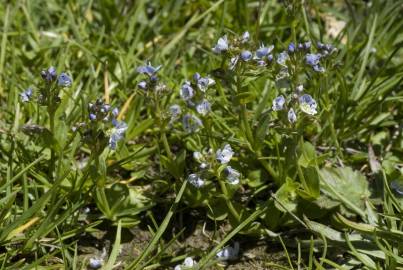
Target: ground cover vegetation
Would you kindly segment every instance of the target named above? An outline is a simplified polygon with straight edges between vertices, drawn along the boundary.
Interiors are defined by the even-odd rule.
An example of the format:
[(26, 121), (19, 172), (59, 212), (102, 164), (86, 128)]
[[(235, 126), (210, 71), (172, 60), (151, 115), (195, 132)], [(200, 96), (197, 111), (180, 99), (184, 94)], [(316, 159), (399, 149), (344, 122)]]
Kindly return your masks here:
[(50, 1), (4, 1), (0, 7), (0, 263), (1, 269), (365, 269), (403, 269), (402, 243), (403, 171), (403, 51), (403, 5), (401, 1), (206, 1), (108, 1)]

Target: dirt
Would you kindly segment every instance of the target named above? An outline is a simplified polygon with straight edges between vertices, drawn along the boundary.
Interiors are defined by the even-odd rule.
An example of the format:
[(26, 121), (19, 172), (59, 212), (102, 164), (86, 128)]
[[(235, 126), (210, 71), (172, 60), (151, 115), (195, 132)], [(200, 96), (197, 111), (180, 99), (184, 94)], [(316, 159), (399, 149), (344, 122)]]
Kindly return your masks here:
[[(230, 228), (227, 224), (221, 224), (214, 230), (215, 226), (210, 220), (205, 224), (191, 222), (198, 219), (188, 219), (188, 225), (185, 231), (171, 245), (167, 247), (168, 242), (175, 232), (175, 228), (180, 225), (178, 220), (174, 221), (171, 235), (165, 233), (162, 240), (164, 244), (164, 253), (161, 261), (168, 263), (163, 267), (157, 267), (149, 269), (173, 269), (176, 264), (180, 264), (183, 260), (173, 263), (168, 261), (184, 254), (195, 254), (193, 257), (197, 262), (200, 258), (197, 254), (205, 254), (213, 247), (218, 244), (218, 240), (221, 239), (229, 232)], [(226, 269), (230, 270), (245, 269), (279, 269), (268, 265), (275, 264), (287, 266), (286, 257), (280, 245), (263, 240), (252, 239), (247, 236), (239, 236), (229, 243), (230, 244), (237, 240), (240, 244), (240, 253), (237, 260), (217, 264), (207, 269)], [(137, 225), (136, 227), (122, 230), (122, 237), (121, 250), (115, 264), (115, 269), (125, 269), (124, 266), (130, 263), (144, 251), (148, 243), (151, 241), (152, 235), (147, 229)], [(105, 263), (114, 241), (115, 232), (100, 231), (96, 233), (86, 234), (79, 240), (80, 261), (88, 265), (90, 258), (103, 258)]]

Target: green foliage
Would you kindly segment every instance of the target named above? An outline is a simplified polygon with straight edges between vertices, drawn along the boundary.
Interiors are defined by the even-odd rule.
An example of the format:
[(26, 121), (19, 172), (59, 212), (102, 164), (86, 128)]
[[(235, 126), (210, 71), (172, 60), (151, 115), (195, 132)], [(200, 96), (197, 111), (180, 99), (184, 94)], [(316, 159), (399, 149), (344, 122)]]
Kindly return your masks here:
[[(5, 1), (0, 7), (0, 262), (2, 269), (84, 269), (88, 260), (82, 258), (87, 239), (103, 232), (107, 234), (99, 246), (104, 269), (112, 269), (118, 264), (127, 269), (165, 269), (180, 263), (188, 255), (199, 262), (195, 268), (223, 267), (216, 254), (232, 241), (241, 241), (240, 268), (250, 268), (242, 244), (255, 243), (257, 238), (266, 238), (268, 247), (277, 246), (284, 250), (285, 264), (261, 260), (262, 268), (271, 266), (283, 269), (395, 269), (402, 267), (403, 149), (402, 120), (403, 76), (403, 13), (400, 1), (185, 1), (51, 1)], [(312, 40), (311, 53), (324, 53), (315, 42), (332, 43), (336, 49), (319, 60), (325, 72), (317, 72), (307, 63), (305, 51), (297, 50), (282, 65), (276, 62), (280, 53), (290, 45)], [(255, 59), (245, 61), (241, 59), (231, 69), (229, 61), (245, 50), (257, 51), (261, 44), (274, 46), (272, 62), (265, 60), (266, 67), (258, 67)], [(206, 246), (192, 249), (184, 242), (191, 236), (194, 224), (212, 227)], [(41, 71), (51, 66), (73, 78), (70, 88), (59, 85), (57, 79), (42, 80)], [(101, 119), (91, 120), (88, 115), (99, 109), (89, 107), (96, 101), (121, 109), (117, 115), (108, 110)], [(317, 113), (305, 113), (311, 108), (301, 103), (298, 85), (317, 102)], [(202, 124), (196, 132), (187, 132), (183, 122), (183, 115), (196, 115)], [(163, 66), (157, 73), (158, 81), (146, 74), (139, 74), (136, 69), (149, 61), (153, 67)], [(222, 55), (211, 52), (218, 39), (226, 34), (231, 46)], [(196, 96), (189, 102), (181, 99), (180, 90), (185, 81), (190, 81)], [(109, 117), (127, 124), (113, 148), (110, 141), (119, 127), (103, 117)], [(203, 77), (216, 80), (202, 92), (192, 76), (197, 72)], [(228, 144), (233, 156), (226, 162), (219, 161), (216, 154)], [(147, 242), (136, 257), (124, 241)], [(195, 106), (205, 99), (211, 104), (211, 112), (202, 115)], [(285, 96), (286, 102), (282, 110), (273, 110), (273, 100), (280, 95)], [(30, 102), (22, 102), (21, 95), (30, 86), (34, 93)], [(152, 236), (146, 240), (129, 230), (143, 230)], [(188, 178), (194, 173), (203, 184), (194, 186)], [(240, 38), (244, 31), (250, 31), (250, 40), (244, 44)], [(175, 103), (183, 110), (176, 118), (171, 108)], [(148, 82), (146, 92), (137, 86), (142, 81)], [(293, 108), (297, 121), (290, 121), (289, 112)], [(196, 151), (202, 154), (200, 161), (193, 156)]]

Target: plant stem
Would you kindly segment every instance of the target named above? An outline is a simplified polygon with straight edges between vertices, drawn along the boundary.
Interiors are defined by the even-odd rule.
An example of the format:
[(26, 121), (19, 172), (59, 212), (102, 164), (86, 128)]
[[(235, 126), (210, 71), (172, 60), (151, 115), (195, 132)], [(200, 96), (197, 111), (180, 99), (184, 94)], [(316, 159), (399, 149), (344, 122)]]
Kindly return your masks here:
[(164, 129), (161, 132), (161, 137), (163, 144), (164, 147), (166, 152), (167, 152), (168, 157), (171, 159), (173, 155), (170, 149), (167, 137), (166, 138), (166, 133)]
[[(50, 147), (51, 154), (50, 163), (49, 175), (50, 179), (53, 179), (54, 175), (53, 176), (55, 169), (55, 159), (56, 157), (53, 142), (52, 140)], [(55, 138), (54, 134), (55, 126), (54, 117), (55, 112), (51, 103), (48, 107), (49, 121), (50, 125), (50, 129), (52, 136), (53, 140)]]
[(229, 194), (224, 181), (223, 181), (219, 179), (219, 183), (222, 191), (225, 197), (225, 199), (227, 206), (231, 213), (238, 222), (241, 220), (240, 216), (233, 205), (230, 199), (229, 198)]

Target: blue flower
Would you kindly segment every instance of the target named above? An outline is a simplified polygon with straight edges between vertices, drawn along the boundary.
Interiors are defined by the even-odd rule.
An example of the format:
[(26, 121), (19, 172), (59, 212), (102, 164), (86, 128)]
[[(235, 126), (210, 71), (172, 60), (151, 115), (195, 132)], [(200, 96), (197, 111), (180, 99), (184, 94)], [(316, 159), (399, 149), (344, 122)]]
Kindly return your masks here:
[(312, 66), (313, 70), (317, 72), (321, 72), (321, 73), (325, 72), (325, 69), (319, 65), (320, 58), (324, 55), (321, 54), (306, 54), (305, 57), (306, 63), (311, 66)]
[(289, 58), (289, 56), (287, 52), (285, 51), (284, 51), (280, 53), (277, 58), (277, 62), (279, 65), (286, 66), (286, 62)]
[(48, 82), (51, 82), (55, 80), (57, 76), (56, 69), (52, 66), (47, 69), (48, 70), (43, 70), (41, 71), (41, 75), (44, 80)]
[(96, 120), (97, 118), (96, 114), (92, 113), (89, 114), (89, 119), (92, 121)]
[(114, 117), (116, 118), (117, 117), (119, 113), (119, 109), (118, 108), (114, 108), (111, 112)]
[(213, 49), (212, 49), (214, 53), (220, 54), (221, 53), (227, 51), (229, 48), (228, 40), (226, 35), (224, 35), (224, 36), (218, 39), (217, 43)]
[(201, 76), (197, 71), (193, 76), (194, 81), (197, 83), (197, 82), (201, 77)]
[(294, 123), (297, 121), (297, 117), (292, 107), (288, 112), (288, 118), (289, 122), (293, 124)]
[(257, 63), (258, 66), (262, 67), (266, 66), (267, 63), (263, 60), (258, 60)]
[(271, 45), (267, 47), (265, 47), (262, 43), (259, 48), (259, 49), (256, 50), (255, 56), (257, 59), (261, 59), (270, 53), (274, 48), (274, 47), (275, 46)]
[(143, 90), (146, 90), (147, 89), (147, 85), (146, 81), (141, 81), (138, 83), (138, 87)]
[(204, 116), (208, 114), (211, 110), (211, 105), (208, 100), (203, 100), (202, 102), (196, 105), (196, 109), (198, 113)]
[(114, 150), (116, 148), (118, 141), (122, 140), (126, 131), (128, 127), (126, 123), (122, 121), (119, 121), (113, 118), (112, 123), (114, 126), (114, 127), (111, 132), (109, 140), (109, 147)]
[(246, 50), (242, 51), (240, 55), (242, 60), (244, 61), (248, 61), (252, 59), (252, 53), (250, 51)]
[(228, 144), (226, 144), (223, 149), (218, 149), (216, 152), (216, 158), (221, 164), (225, 164), (229, 162), (234, 154), (234, 153), (230, 145)]
[(100, 108), (100, 112), (104, 114), (108, 112), (109, 112), (109, 111), (111, 107), (110, 105), (106, 104), (102, 105)]
[(152, 77), (159, 71), (162, 66), (161, 65), (157, 67), (153, 67), (149, 62), (148, 65), (138, 67), (137, 70), (138, 73), (145, 74), (151, 77)]
[(238, 171), (234, 169), (230, 166), (227, 166), (223, 171), (229, 183), (233, 185), (237, 185), (239, 183), (239, 179), (241, 175)]
[(302, 43), (298, 43), (297, 47), (299, 51), (300, 50), (303, 50), (304, 48), (304, 44)]
[(285, 102), (285, 98), (281, 95), (277, 97), (273, 100), (272, 107), (273, 111), (279, 111), (283, 109)]
[(307, 64), (313, 67), (318, 65), (319, 63), (320, 57), (321, 59), (321, 54), (312, 54), (310, 53), (305, 55), (305, 59)]
[(311, 48), (311, 42), (309, 41), (304, 43), (304, 47), (307, 51), (308, 50)]
[(180, 91), (180, 95), (183, 100), (187, 101), (191, 99), (194, 95), (194, 91), (190, 84), (190, 82), (185, 82), (182, 86)]
[(247, 31), (243, 33), (242, 36), (241, 43), (245, 43), (249, 41), (250, 37), (250, 35), (248, 31)]
[(58, 78), (58, 86), (64, 87), (68, 87), (71, 86), (72, 82), (72, 79), (65, 73), (61, 73)]
[(317, 104), (315, 100), (308, 94), (303, 94), (299, 99), (300, 107), (302, 111), (310, 115), (314, 115), (317, 114)]
[(184, 130), (188, 133), (197, 132), (199, 129), (203, 124), (201, 120), (197, 117), (195, 115), (189, 114), (187, 114), (183, 116), (182, 122)]
[(288, 52), (293, 53), (294, 53), (296, 48), (294, 43), (292, 41), (288, 46)]
[(31, 100), (33, 93), (33, 92), (32, 88), (28, 88), (28, 89), (21, 93), (20, 94), (21, 101), (25, 103), (25, 102), (29, 102)]
[(267, 58), (270, 63), (273, 59), (274, 58), (272, 54), (269, 54), (267, 57)]
[(193, 173), (188, 176), (187, 181), (195, 187), (198, 188), (202, 187), (205, 183), (205, 181), (197, 174)]

